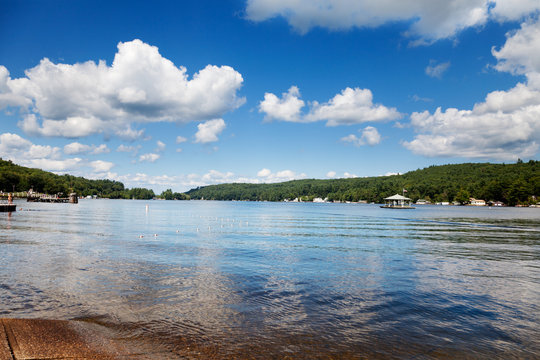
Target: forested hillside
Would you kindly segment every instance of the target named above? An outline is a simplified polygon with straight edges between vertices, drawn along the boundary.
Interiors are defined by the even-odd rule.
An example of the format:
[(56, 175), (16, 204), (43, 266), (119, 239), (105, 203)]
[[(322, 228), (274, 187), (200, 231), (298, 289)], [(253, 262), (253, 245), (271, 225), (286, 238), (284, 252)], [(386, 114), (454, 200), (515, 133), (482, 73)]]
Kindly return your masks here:
[(73, 191), (82, 196), (93, 195), (110, 198), (121, 198), (150, 199), (155, 196), (153, 190), (141, 188), (126, 189), (123, 183), (117, 181), (107, 180), (91, 180), (79, 177), (68, 175), (58, 175), (38, 169), (28, 168), (14, 164), (10, 161), (0, 160), (0, 190), (5, 192), (18, 191), (26, 191), (32, 188), (36, 192), (50, 194), (56, 194), (60, 193), (67, 194)]
[(238, 183), (207, 186), (194, 189), (187, 192), (191, 199), (279, 201), (298, 198), (309, 201), (316, 197), (342, 201), (364, 201), (381, 203), (385, 197), (407, 190), (407, 196), (414, 200), (425, 199), (433, 202), (448, 201), (468, 202), (469, 197), (490, 201), (500, 201), (509, 205), (537, 203), (536, 196), (540, 196), (540, 161), (532, 161), (513, 164), (469, 163), (461, 164), (434, 166), (413, 171), (400, 175), (377, 177), (323, 180), (307, 179), (271, 184), (243, 184)]

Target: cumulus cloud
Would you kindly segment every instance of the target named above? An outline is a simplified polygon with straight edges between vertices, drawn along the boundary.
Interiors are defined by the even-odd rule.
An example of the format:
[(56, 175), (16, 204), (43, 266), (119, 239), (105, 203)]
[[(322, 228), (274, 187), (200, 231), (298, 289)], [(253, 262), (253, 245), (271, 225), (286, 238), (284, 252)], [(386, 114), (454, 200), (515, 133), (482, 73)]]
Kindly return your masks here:
[(139, 156), (139, 162), (152, 162), (152, 163), (156, 161), (160, 158), (160, 155), (156, 153), (147, 153)]
[(287, 92), (282, 94), (282, 99), (271, 93), (265, 93), (264, 100), (260, 102), (259, 111), (265, 113), (265, 119), (269, 120), (273, 119), (294, 122), (299, 122), (301, 111), (305, 104), (303, 100), (299, 99), (300, 95), (299, 89), (295, 86), (291, 86)]
[(540, 64), (535, 59), (540, 53), (540, 42), (538, 38), (540, 23), (536, 22), (523, 24), (520, 30), (509, 34), (505, 45), (499, 50), (492, 51), (498, 60), (496, 68), (502, 71), (525, 75), (527, 80), (506, 91), (494, 91), (488, 94), (483, 102), (475, 104), (472, 110), (463, 110), (450, 108), (443, 111), (440, 107), (433, 113), (427, 111), (411, 113), (411, 123), (418, 133), (413, 141), (404, 142), (404, 146), (418, 154), (429, 156), (444, 156), (506, 160), (532, 157), (538, 152), (540, 135)]
[[(257, 173), (257, 177), (261, 179), (260, 182), (267, 183), (274, 183), (306, 178), (306, 174), (302, 173), (297, 173), (291, 170), (284, 170), (273, 173), (269, 169), (263, 168)], [(249, 182), (259, 182), (259, 181), (253, 180)]]
[(175, 189), (175, 191), (186, 191), (192, 188), (209, 185), (227, 183), (268, 183), (285, 181), (306, 178), (306, 174), (297, 172), (290, 170), (284, 170), (274, 173), (267, 169), (263, 169), (257, 173), (257, 176), (240, 176), (230, 171), (219, 171), (214, 169), (202, 174), (195, 173), (178, 175), (150, 175), (143, 173), (120, 175), (116, 175), (113, 179), (123, 182), (128, 187), (137, 187), (158, 188), (163, 190), (169, 188)]
[(327, 102), (323, 103), (319, 103), (316, 101), (310, 102), (307, 114), (301, 114), (301, 110), (304, 106), (304, 102), (299, 99), (300, 94), (297, 87), (293, 86), (279, 99), (274, 94), (266, 93), (264, 98), (259, 105), (259, 111), (265, 113), (267, 119), (274, 119), (283, 121), (298, 122), (306, 122), (326, 121), (327, 126), (332, 126), (358, 124), (368, 122), (386, 121), (399, 119), (402, 115), (394, 108), (389, 108), (383, 105), (373, 103), (373, 97), (372, 93), (369, 89), (351, 88), (348, 87)]
[(182, 136), (177, 136), (176, 140), (176, 144), (180, 144), (187, 141), (187, 138), (186, 138)]
[(248, 0), (246, 10), (247, 18), (253, 21), (263, 21), (276, 17), (284, 17), (292, 27), (301, 33), (305, 33), (315, 27), (321, 27), (333, 30), (343, 30), (355, 27), (360, 28), (372, 28), (395, 22), (401, 22), (410, 26), (406, 34), (414, 39), (412, 44), (428, 44), (438, 40), (453, 37), (462, 30), (472, 27), (481, 26), (491, 19), (499, 21), (513, 21), (540, 10), (540, 5), (537, 0), (525, 0), (517, 2), (510, 0), (390, 0), (386, 1), (370, 0), (298, 0), (294, 1), (278, 0)]
[[(110, 162), (99, 160), (89, 162), (88, 160), (79, 157), (63, 158), (61, 148), (35, 144), (30, 141), (16, 134), (8, 133), (4, 133), (0, 135), (0, 157), (24, 166), (41, 169), (58, 173), (64, 173), (79, 174), (88, 170), (95, 173), (99, 172), (103, 176), (115, 165)], [(91, 146), (75, 143), (66, 145), (68, 150), (64, 149), (64, 153), (73, 155), (94, 152), (103, 146)]]
[(204, 144), (218, 141), (218, 135), (225, 129), (226, 125), (223, 119), (214, 119), (198, 125), (198, 130), (195, 136), (195, 142)]
[(377, 129), (371, 126), (367, 126), (367, 127), (363, 129), (360, 138), (353, 134), (346, 136), (341, 139), (342, 142), (351, 143), (356, 146), (361, 146), (366, 145), (373, 146), (379, 144), (381, 140), (381, 137)]
[(4, 133), (0, 135), (0, 157), (14, 162), (21, 165), (31, 167), (37, 167), (51, 171), (60, 171), (65, 170), (74, 166), (81, 162), (81, 159), (77, 158), (65, 160), (61, 160), (61, 153), (60, 148), (56, 147), (37, 145), (22, 137), (16, 134), (8, 133)]
[(93, 144), (91, 145), (87, 145), (76, 142), (74, 142), (64, 146), (63, 150), (65, 154), (69, 155), (88, 154), (94, 155), (108, 153), (110, 152), (110, 149), (104, 144), (97, 146)]
[(517, 74), (540, 73), (540, 21), (523, 23), (518, 31), (507, 34), (507, 40), (504, 45), (500, 50), (492, 49), (492, 53), (499, 60), (495, 68), (500, 71), (504, 71)]
[(122, 152), (133, 153), (134, 155), (140, 150), (141, 146), (141, 145), (134, 146), (130, 146), (122, 144), (118, 146), (119, 147), (115, 150), (118, 152)]
[(334, 171), (329, 171), (326, 175), (327, 178), (333, 178), (335, 177), (337, 173)]
[(438, 63), (434, 60), (430, 60), (430, 64), (426, 67), (425, 72), (428, 76), (440, 79), (450, 66), (450, 62)]
[(94, 172), (99, 173), (105, 173), (109, 172), (114, 165), (114, 163), (106, 161), (98, 160), (90, 162), (90, 166), (92, 167)]
[(261, 169), (257, 174), (258, 177), (267, 177), (271, 175), (271, 171), (269, 169), (265, 168)]
[(27, 134), (76, 138), (98, 133), (113, 134), (129, 140), (140, 138), (144, 132), (133, 128), (131, 124), (167, 121), (182, 123), (190, 121), (203, 121), (218, 118), (242, 105), (246, 100), (236, 94), (243, 82), (242, 75), (230, 67), (209, 65), (189, 78), (185, 67), (177, 66), (160, 54), (157, 48), (138, 40), (118, 44), (118, 50), (110, 67), (104, 61), (70, 64), (56, 64), (45, 58), (35, 67), (25, 71), (25, 77), (11, 79), (6, 68), (0, 65), (0, 108), (11, 106), (22, 108), (26, 114), (19, 125)]

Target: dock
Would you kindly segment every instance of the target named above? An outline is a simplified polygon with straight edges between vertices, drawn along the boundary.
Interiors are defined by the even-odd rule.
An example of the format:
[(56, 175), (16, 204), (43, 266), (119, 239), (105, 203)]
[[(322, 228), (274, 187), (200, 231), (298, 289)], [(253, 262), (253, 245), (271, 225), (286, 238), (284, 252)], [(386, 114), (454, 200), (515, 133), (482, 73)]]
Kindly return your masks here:
[(0, 212), (12, 212), (16, 211), (16, 204), (12, 204), (2, 203), (0, 205)]
[(56, 203), (67, 203), (69, 202), (69, 198), (65, 198), (50, 196), (44, 196), (42, 197), (29, 197), (27, 198), (27, 202), (37, 202)]
[(37, 194), (29, 194), (27, 197), (27, 202), (34, 202), (57, 203), (70, 203), (77, 204), (78, 202), (78, 198), (76, 193), (72, 193), (67, 197), (60, 197), (55, 195)]

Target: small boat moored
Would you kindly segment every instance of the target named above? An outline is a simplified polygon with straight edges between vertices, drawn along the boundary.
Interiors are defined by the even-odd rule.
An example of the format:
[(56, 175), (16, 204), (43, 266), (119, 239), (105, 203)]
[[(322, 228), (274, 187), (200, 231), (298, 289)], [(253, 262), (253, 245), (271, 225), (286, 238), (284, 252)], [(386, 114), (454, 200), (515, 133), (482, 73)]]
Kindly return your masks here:
[(412, 200), (411, 199), (401, 195), (397, 194), (393, 195), (384, 199), (386, 204), (380, 207), (382, 208), (397, 209), (414, 209), (416, 208), (411, 205), (412, 204)]

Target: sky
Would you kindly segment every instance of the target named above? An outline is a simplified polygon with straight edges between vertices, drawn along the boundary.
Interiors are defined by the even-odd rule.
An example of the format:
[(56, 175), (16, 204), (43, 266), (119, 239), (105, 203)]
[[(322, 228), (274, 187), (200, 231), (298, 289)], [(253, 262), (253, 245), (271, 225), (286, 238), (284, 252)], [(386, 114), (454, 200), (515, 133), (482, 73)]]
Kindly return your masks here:
[(94, 179), (106, 178), (123, 182), (128, 187), (147, 187), (158, 193), (168, 188), (182, 192), (198, 186), (230, 182), (266, 183), (308, 178), (322, 179), (389, 175), (441, 164), (472, 162), (508, 163), (539, 158), (540, 134), (540, 0), (271, 0), (115, 1), (3, 0), (0, 4), (0, 158), (25, 166)]

